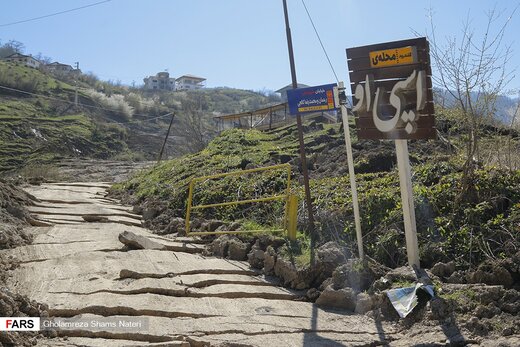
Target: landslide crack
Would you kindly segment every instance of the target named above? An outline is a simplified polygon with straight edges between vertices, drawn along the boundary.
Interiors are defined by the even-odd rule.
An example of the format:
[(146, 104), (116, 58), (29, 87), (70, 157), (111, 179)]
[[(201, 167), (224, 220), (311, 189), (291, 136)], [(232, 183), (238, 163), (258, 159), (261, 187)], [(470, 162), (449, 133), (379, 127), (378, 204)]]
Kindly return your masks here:
[[(173, 338), (166, 336), (160, 336), (148, 334), (136, 333), (112, 333), (103, 331), (97, 332), (90, 331), (84, 330), (58, 330), (56, 334), (60, 337), (82, 337), (91, 338), (116, 339), (136, 341), (154, 343), (169, 342), (178, 341)], [(180, 343), (179, 346), (183, 346)]]
[(66, 318), (70, 318), (82, 314), (93, 314), (106, 317), (111, 316), (119, 316), (123, 315), (130, 316), (151, 316), (156, 317), (177, 318), (181, 317), (192, 318), (203, 318), (220, 317), (220, 315), (199, 314), (195, 313), (170, 311), (146, 309), (136, 309), (124, 306), (114, 306), (112, 307), (96, 305), (88, 306), (78, 309), (64, 309), (50, 308), (48, 311), (50, 316)]
[(163, 278), (174, 277), (182, 275), (205, 274), (228, 274), (251, 275), (258, 275), (261, 274), (257, 271), (240, 269), (238, 270), (216, 269), (211, 269), (193, 270), (181, 272), (173, 273), (175, 272), (170, 272), (162, 274), (152, 273), (141, 273), (126, 269), (120, 271), (119, 280), (130, 278), (132, 279), (153, 278)]
[(102, 293), (125, 295), (150, 294), (174, 297), (185, 297), (204, 298), (208, 297), (229, 298), (233, 299), (236, 298), (257, 298), (271, 300), (294, 300), (298, 298), (296, 294), (286, 293), (238, 292), (206, 293), (193, 292), (188, 289), (190, 288), (180, 289), (159, 288), (147, 287), (145, 288), (141, 288), (125, 290), (116, 290), (104, 289), (88, 292), (53, 291), (49, 292), (53, 294), (62, 294), (81, 295), (85, 296)]
[[(33, 210), (32, 213), (43, 215), (67, 216), (77, 216), (81, 217), (82, 216), (86, 214), (79, 211), (76, 213), (62, 213), (50, 211), (39, 211)], [(95, 213), (96, 216), (105, 217), (124, 217), (133, 219), (137, 220), (141, 220), (141, 218), (142, 217), (124, 213)]]
[(205, 280), (186, 285), (187, 287), (194, 288), (202, 288), (209, 287), (214, 285), (223, 284), (237, 284), (241, 285), (262, 286), (267, 286), (276, 287), (276, 284), (275, 284), (268, 282), (264, 282), (260, 281), (256, 282), (249, 281), (231, 280), (209, 279), (211, 280)]

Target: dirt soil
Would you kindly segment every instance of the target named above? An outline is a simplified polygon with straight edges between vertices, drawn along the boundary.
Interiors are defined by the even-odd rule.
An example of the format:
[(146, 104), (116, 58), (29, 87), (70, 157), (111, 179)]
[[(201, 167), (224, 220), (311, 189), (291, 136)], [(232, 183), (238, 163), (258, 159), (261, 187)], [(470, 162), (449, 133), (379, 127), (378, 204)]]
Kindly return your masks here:
[[(36, 199), (18, 187), (10, 181), (0, 180), (0, 250), (13, 248), (29, 244), (32, 240), (32, 236), (24, 230), (33, 219), (27, 210), (25, 206), (33, 203)], [(7, 279), (7, 272), (16, 268), (13, 258), (5, 256), (0, 251), (0, 317), (16, 317), (25, 316), (36, 317), (40, 316), (45, 307), (33, 301), (29, 300), (26, 296), (14, 293), (4, 286)], [(8, 333), (0, 332), (0, 346), (33, 346), (39, 334), (35, 333), (27, 333), (21, 334), (13, 332)]]

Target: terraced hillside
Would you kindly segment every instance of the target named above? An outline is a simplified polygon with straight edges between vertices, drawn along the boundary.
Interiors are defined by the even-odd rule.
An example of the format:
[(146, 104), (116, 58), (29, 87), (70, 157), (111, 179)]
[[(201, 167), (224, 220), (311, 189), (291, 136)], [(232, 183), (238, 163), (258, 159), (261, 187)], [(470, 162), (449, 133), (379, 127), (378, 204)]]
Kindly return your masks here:
[[(229, 88), (219, 88), (188, 92), (173, 92), (151, 93), (103, 82), (85, 75), (77, 76), (77, 81), (72, 77), (54, 76), (46, 72), (7, 62), (0, 61), (0, 171), (15, 170), (27, 165), (50, 163), (62, 158), (88, 158), (130, 160), (155, 160), (163, 143), (170, 119), (166, 114), (176, 111), (176, 117), (170, 139), (166, 145), (165, 158), (192, 151), (193, 132), (203, 133), (203, 141), (208, 141), (215, 134), (211, 117), (216, 113), (239, 112), (268, 104), (271, 99), (259, 93)], [(75, 83), (78, 84), (79, 105), (75, 107)]]
[[(128, 149), (125, 142), (127, 135), (124, 128), (115, 124), (109, 124), (107, 120), (103, 121), (103, 113), (88, 110), (84, 107), (73, 107), (74, 87), (51, 77), (37, 70), (9, 63), (0, 62), (0, 85), (8, 87), (0, 89), (0, 170), (8, 170), (18, 168), (28, 163), (47, 162), (59, 157), (90, 157), (105, 158)], [(83, 104), (93, 106), (94, 102), (84, 93), (80, 91), (80, 99)]]

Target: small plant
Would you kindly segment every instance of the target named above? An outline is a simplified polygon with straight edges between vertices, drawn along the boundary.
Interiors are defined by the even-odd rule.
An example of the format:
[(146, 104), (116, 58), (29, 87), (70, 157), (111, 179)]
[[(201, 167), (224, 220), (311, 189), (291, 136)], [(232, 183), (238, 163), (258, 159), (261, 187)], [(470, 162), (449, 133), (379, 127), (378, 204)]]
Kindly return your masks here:
[(29, 164), (20, 170), (19, 173), (21, 176), (28, 179), (32, 179), (36, 178), (40, 179), (42, 178), (47, 181), (58, 181), (63, 178), (57, 167), (49, 164)]

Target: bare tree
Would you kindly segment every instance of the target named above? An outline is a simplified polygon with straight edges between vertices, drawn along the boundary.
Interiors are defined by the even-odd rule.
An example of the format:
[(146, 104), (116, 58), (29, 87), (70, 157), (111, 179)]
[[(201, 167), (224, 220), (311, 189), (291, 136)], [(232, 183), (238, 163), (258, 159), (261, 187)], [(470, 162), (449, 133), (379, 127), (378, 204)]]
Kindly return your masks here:
[(182, 151), (190, 153), (197, 152), (205, 148), (209, 142), (216, 134), (216, 129), (212, 125), (208, 114), (203, 111), (205, 102), (202, 96), (196, 97), (191, 96), (186, 99), (182, 100), (182, 110), (180, 113), (177, 135), (183, 138), (184, 145)]
[(24, 44), (18, 41), (14, 40), (11, 40), (6, 43), (2, 45), (0, 45), (0, 58), (3, 58), (15, 53), (23, 53), (25, 49), (25, 48)]
[(466, 157), (463, 174), (462, 185), (462, 197), (471, 199), (475, 192), (474, 187), (474, 174), (479, 158), (479, 140), (482, 122), (492, 118), (496, 110), (496, 101), (498, 96), (502, 94), (512, 78), (512, 70), (508, 70), (508, 63), (512, 55), (511, 47), (503, 42), (506, 29), (517, 8), (515, 8), (507, 18), (503, 19), (503, 12), (499, 12), (495, 9), (488, 11), (483, 33), (479, 36), (472, 26), (469, 17), (464, 21), (462, 29), (462, 38), (448, 37), (446, 41), (441, 43), (437, 38), (433, 17), (433, 12), (430, 8), (430, 32), (428, 33), (434, 65), (437, 73), (433, 76), (434, 82), (448, 93), (454, 101), (454, 106), (460, 113), (463, 126), (466, 130)]

